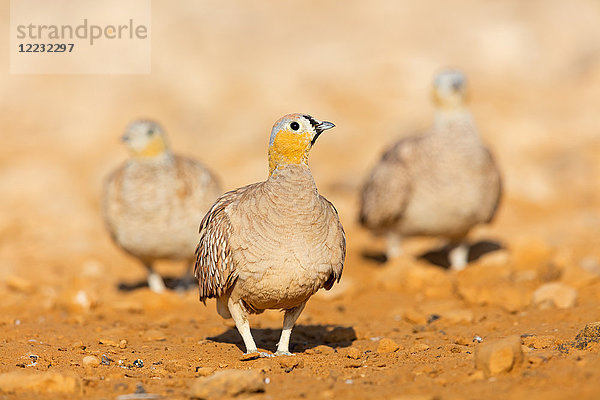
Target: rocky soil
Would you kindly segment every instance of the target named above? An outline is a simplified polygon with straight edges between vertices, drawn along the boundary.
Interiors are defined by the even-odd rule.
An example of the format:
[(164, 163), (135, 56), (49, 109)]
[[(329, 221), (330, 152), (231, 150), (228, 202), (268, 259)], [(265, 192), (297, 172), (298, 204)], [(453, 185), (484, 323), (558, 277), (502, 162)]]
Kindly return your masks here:
[[(6, 62), (1, 67), (0, 231), (0, 399), (77, 398), (120, 399), (236, 397), (262, 399), (296, 398), (487, 399), (595, 399), (600, 389), (600, 80), (600, 7), (596, 1), (488, 1), (358, 2), (248, 3), (153, 2), (153, 73), (148, 75), (9, 75)], [(226, 189), (265, 179), (267, 139), (272, 123), (285, 113), (300, 111), (335, 122), (337, 127), (321, 137), (312, 152), (311, 166), (320, 191), (338, 208), (348, 236), (348, 256), (341, 283), (331, 291), (318, 293), (308, 304), (291, 337), (295, 357), (243, 359), (242, 341), (232, 324), (216, 315), (214, 301), (202, 306), (195, 290), (155, 294), (143, 287), (144, 269), (112, 245), (99, 216), (99, 196), (103, 177), (126, 156), (117, 139), (130, 119), (145, 115), (162, 121), (176, 150), (203, 160), (218, 172)], [(447, 270), (443, 241), (430, 237), (408, 240), (402, 258), (382, 264), (383, 241), (362, 230), (356, 222), (357, 194), (363, 177), (384, 146), (394, 138), (427, 127), (431, 117), (429, 82), (436, 71), (446, 65), (462, 66), (470, 78), (471, 108), (484, 139), (490, 144), (504, 173), (505, 197), (495, 222), (472, 233), (471, 265), (461, 273)], [(252, 318), (251, 323), (259, 348), (274, 352), (283, 316), (274, 310)], [(158, 269), (169, 278), (183, 275), (184, 265), (163, 262)], [(3, 22), (8, 23), (8, 2), (2, 9)]]

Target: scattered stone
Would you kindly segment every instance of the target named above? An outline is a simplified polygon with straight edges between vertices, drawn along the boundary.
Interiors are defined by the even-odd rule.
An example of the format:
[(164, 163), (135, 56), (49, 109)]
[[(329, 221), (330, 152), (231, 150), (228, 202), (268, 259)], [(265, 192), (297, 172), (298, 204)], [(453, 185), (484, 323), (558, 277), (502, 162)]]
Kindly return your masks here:
[(472, 342), (478, 343), (482, 343), (483, 342), (483, 338), (477, 335), (475, 335), (472, 340)]
[(310, 355), (315, 354), (322, 354), (327, 355), (334, 354), (336, 350), (329, 346), (324, 345), (320, 345), (310, 349), (306, 349), (305, 353)]
[(404, 272), (403, 282), (407, 290), (414, 292), (418, 292), (428, 298), (442, 298), (453, 292), (453, 284), (452, 277), (440, 268), (432, 266), (417, 265), (417, 266), (407, 268)]
[(593, 322), (586, 325), (583, 330), (578, 333), (572, 345), (578, 349), (582, 350), (588, 347), (588, 345), (592, 343), (596, 343), (600, 342), (600, 322)]
[(109, 359), (104, 353), (101, 358), (101, 364), (104, 365), (110, 365), (113, 360)]
[(87, 369), (95, 368), (99, 366), (101, 362), (100, 359), (94, 356), (89, 355), (84, 357), (83, 356), (82, 365)]
[(485, 254), (477, 260), (474, 264), (479, 266), (490, 267), (496, 267), (494, 268), (502, 267), (508, 265), (511, 261), (511, 256), (509, 252), (505, 249), (501, 249), (499, 250), (490, 252)]
[(577, 290), (561, 282), (552, 282), (541, 285), (533, 294), (532, 299), (532, 303), (543, 309), (555, 307), (563, 309), (570, 308), (575, 305), (577, 297)]
[(468, 268), (461, 270), (456, 283), (456, 288), (459, 296), (469, 303), (475, 305), (489, 305), (501, 307), (509, 312), (516, 312), (525, 308), (530, 304), (531, 291), (530, 290), (531, 282), (518, 282), (513, 279), (509, 270), (504, 268), (478, 266), (477, 268)]
[(352, 327), (335, 327), (334, 329), (328, 332), (324, 335), (324, 339), (325, 343), (350, 343), (357, 339), (355, 331)]
[(113, 347), (119, 347), (119, 343), (113, 340), (105, 338), (101, 338), (100, 340), (99, 338), (99, 344), (101, 344)]
[(254, 370), (223, 370), (215, 373), (214, 375), (207, 377), (196, 378), (192, 384), (190, 391), (190, 397), (194, 399), (204, 399), (208, 400), (236, 396), (242, 394), (265, 392), (265, 383), (263, 378), (259, 372)]
[(554, 351), (545, 351), (543, 352), (537, 352), (529, 354), (528, 354), (526, 358), (529, 365), (536, 367), (544, 363), (548, 362), (548, 361), (556, 356), (558, 352)]
[(379, 343), (377, 349), (377, 353), (382, 354), (386, 354), (396, 352), (401, 347), (393, 340), (388, 338), (384, 338), (379, 341)]
[(211, 375), (217, 369), (210, 367), (196, 367), (195, 371), (197, 376), (200, 377), (205, 377)]
[(466, 309), (454, 309), (452, 310), (445, 311), (441, 313), (441, 316), (445, 322), (457, 324), (462, 323), (472, 323), (474, 319), (473, 311)]
[(143, 360), (139, 359), (135, 359), (137, 360), (134, 360), (133, 365), (137, 368), (141, 368), (145, 365), (144, 364)]
[(484, 379), (486, 377), (485, 376), (484, 372), (480, 370), (476, 370), (469, 374), (465, 380), (467, 382), (479, 381)]
[(34, 285), (29, 281), (23, 278), (16, 276), (10, 276), (6, 278), (6, 284), (8, 288), (14, 291), (28, 294), (32, 293), (35, 289)]
[(363, 353), (361, 351), (354, 347), (351, 347), (346, 350), (346, 357), (352, 359), (358, 360), (359, 359), (363, 356)]
[(477, 347), (475, 354), (475, 367), (483, 371), (487, 376), (491, 376), (510, 371), (517, 366), (523, 361), (523, 355), (521, 347), (521, 337), (514, 335), (499, 340), (487, 342)]
[(428, 320), (427, 315), (414, 309), (409, 309), (404, 312), (403, 317), (407, 322), (418, 325), (423, 325), (427, 324)]
[(546, 335), (539, 335), (541, 336), (533, 335), (522, 336), (523, 345), (529, 348), (536, 349), (543, 349), (550, 348), (556, 345), (556, 339), (554, 336)]
[(473, 343), (473, 339), (462, 336), (460, 336), (454, 339), (454, 343), (460, 345), (464, 346), (468, 346), (472, 344)]
[(420, 352), (429, 350), (429, 348), (431, 347), (424, 343), (417, 343), (409, 348), (409, 352), (412, 354)]
[(123, 349), (127, 348), (128, 342), (126, 339), (121, 339), (123, 340), (120, 340), (119, 344), (119, 348), (122, 349)]
[(7, 393), (14, 393), (30, 391), (40, 393), (77, 393), (81, 391), (81, 383), (79, 378), (52, 372), (32, 372), (17, 371), (0, 374), (0, 391)]
[(249, 361), (256, 360), (261, 358), (260, 352), (256, 351), (257, 352), (249, 353), (245, 353), (240, 356), (240, 361)]
[(285, 370), (285, 372), (290, 372), (296, 368), (304, 368), (304, 361), (301, 357), (297, 356), (281, 356), (276, 358), (281, 368)]
[(165, 341), (166, 337), (164, 333), (158, 330), (150, 330), (145, 332), (144, 337), (146, 340), (153, 341)]

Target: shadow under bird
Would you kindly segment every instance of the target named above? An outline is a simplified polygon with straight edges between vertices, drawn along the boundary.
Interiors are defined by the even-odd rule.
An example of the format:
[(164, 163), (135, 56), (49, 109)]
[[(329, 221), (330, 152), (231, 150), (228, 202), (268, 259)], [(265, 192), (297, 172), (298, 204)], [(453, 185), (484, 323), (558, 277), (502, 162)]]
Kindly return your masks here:
[(440, 236), (449, 240), (451, 250), (449, 254), (452, 269), (462, 269), (467, 265), (469, 248), (464, 241), (468, 233), (475, 225), (491, 222), (496, 212), (501, 198), (501, 177), (493, 157), (479, 136), (471, 115), (465, 105), (466, 85), (464, 74), (457, 70), (444, 70), (435, 77), (433, 94), (435, 105), (434, 123), (431, 129), (424, 135), (408, 137), (400, 140), (387, 149), (366, 180), (361, 193), (360, 220), (361, 224), (376, 233), (387, 235), (387, 256), (393, 258), (401, 253), (400, 238), (410, 236)]
[(277, 121), (272, 129), (269, 145), (269, 176), (267, 180), (230, 191), (219, 198), (201, 222), (195, 272), (199, 282), (200, 301), (216, 297), (217, 312), (224, 318), (232, 318), (243, 339), (247, 353), (257, 353), (261, 356), (269, 356), (269, 353), (258, 353), (247, 318), (250, 313), (260, 313), (267, 309), (279, 309), (284, 311), (283, 328), (275, 355), (290, 355), (289, 342), (292, 329), (309, 298), (321, 288), (330, 289), (341, 277), (345, 256), (346, 244), (344, 231), (335, 208), (329, 201), (319, 194), (308, 164), (309, 151), (323, 131), (335, 127), (332, 123), (318, 120), (306, 114), (289, 114)]
[(104, 184), (102, 210), (106, 226), (114, 242), (125, 251), (140, 260), (148, 270), (148, 285), (153, 292), (162, 292), (165, 288), (163, 279), (153, 268), (154, 261), (162, 259), (184, 260), (189, 263), (188, 276), (195, 260), (195, 249), (198, 238), (198, 223), (215, 200), (222, 192), (214, 174), (201, 163), (192, 159), (173, 154), (169, 148), (164, 131), (155, 121), (139, 120), (130, 124), (122, 138), (130, 153), (129, 159), (109, 175)]

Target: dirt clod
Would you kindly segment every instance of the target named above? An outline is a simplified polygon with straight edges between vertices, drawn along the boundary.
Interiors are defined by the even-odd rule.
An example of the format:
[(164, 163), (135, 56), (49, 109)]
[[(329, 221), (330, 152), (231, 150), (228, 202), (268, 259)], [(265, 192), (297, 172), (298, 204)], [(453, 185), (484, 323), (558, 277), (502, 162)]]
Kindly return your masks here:
[(101, 361), (100, 360), (100, 359), (94, 356), (85, 356), (82, 361), (82, 365), (86, 368), (95, 368), (99, 366)]
[(216, 372), (213, 376), (197, 378), (193, 382), (190, 389), (190, 397), (193, 399), (207, 399), (205, 400), (217, 399), (228, 396), (232, 397), (242, 394), (256, 393), (265, 391), (265, 383), (263, 377), (258, 371), (252, 370), (225, 370)]
[(521, 348), (521, 338), (515, 335), (507, 337), (503, 339), (483, 343), (477, 347), (475, 357), (475, 367), (483, 371), (487, 376), (491, 376), (510, 371), (521, 363), (523, 359), (523, 354)]
[(551, 282), (543, 285), (536, 289), (532, 297), (532, 303), (543, 309), (548, 308), (555, 307), (563, 309), (570, 308), (575, 305), (577, 298), (577, 290), (561, 282)]
[(382, 354), (392, 353), (397, 351), (400, 347), (394, 340), (388, 338), (384, 338), (379, 341), (379, 343), (377, 349), (377, 353)]
[(25, 372), (17, 371), (0, 374), (0, 391), (5, 392), (25, 392), (30, 391), (38, 393), (75, 393), (81, 391), (81, 382), (77, 377), (51, 372)]

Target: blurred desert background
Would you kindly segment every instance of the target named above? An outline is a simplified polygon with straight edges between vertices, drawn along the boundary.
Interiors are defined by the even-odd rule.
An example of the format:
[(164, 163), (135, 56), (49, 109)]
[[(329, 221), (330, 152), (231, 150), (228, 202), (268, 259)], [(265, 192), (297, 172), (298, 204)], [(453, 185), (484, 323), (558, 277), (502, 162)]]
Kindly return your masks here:
[[(188, 398), (195, 379), (223, 369), (254, 370), (264, 383), (264, 393), (239, 395), (254, 398), (544, 399), (597, 398), (600, 387), (600, 332), (591, 326), (574, 340), (586, 325), (600, 320), (600, 3), (594, 0), (422, 1), (194, 2), (152, 1), (152, 73), (147, 75), (16, 75), (8, 73), (8, 61), (1, 64), (0, 236), (0, 398), (85, 398), (153, 398)], [(206, 307), (197, 300), (197, 290), (156, 294), (145, 288), (121, 291), (118, 284), (145, 281), (145, 269), (111, 243), (99, 213), (103, 177), (128, 156), (119, 139), (129, 121), (146, 116), (163, 124), (175, 152), (200, 159), (218, 173), (226, 190), (267, 178), (266, 152), (271, 125), (283, 114), (300, 111), (336, 123), (336, 128), (323, 134), (312, 151), (310, 164), (320, 192), (336, 205), (349, 238), (347, 259), (341, 283), (330, 292), (315, 295), (300, 318), (290, 341), (296, 357), (241, 361), (242, 341), (232, 324), (217, 316), (213, 300)], [(481, 134), (492, 149), (503, 173), (505, 195), (494, 224), (474, 230), (471, 241), (494, 242), (502, 248), (480, 257), (458, 274), (417, 256), (443, 245), (438, 239), (413, 239), (406, 243), (407, 255), (384, 265), (363, 255), (383, 250), (383, 242), (357, 226), (358, 191), (365, 176), (386, 144), (401, 136), (427, 129), (432, 119), (431, 80), (446, 65), (461, 68), (468, 77), (470, 107)], [(267, 312), (250, 320), (259, 346), (273, 351), (281, 328), (281, 313)], [(489, 362), (508, 363), (508, 373), (475, 365), (475, 354), (516, 335), (522, 344)], [(182, 275), (184, 265), (162, 262), (158, 270), (166, 276)], [(1, 17), (8, 27), (9, 2), (3, 2)], [(88, 356), (107, 361), (98, 366), (82, 361)], [(0, 35), (3, 49), (8, 47), (8, 35)]]

